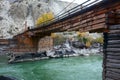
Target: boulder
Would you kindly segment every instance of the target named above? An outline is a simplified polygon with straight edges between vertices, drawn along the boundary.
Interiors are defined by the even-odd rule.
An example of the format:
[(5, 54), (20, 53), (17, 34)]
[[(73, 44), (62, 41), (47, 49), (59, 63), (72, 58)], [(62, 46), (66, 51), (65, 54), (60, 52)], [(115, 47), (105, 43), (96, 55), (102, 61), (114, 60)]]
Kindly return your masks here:
[(14, 77), (6, 76), (5, 76), (0, 76), (0, 80), (19, 80), (15, 78)]
[(86, 45), (85, 44), (78, 41), (79, 42), (72, 42), (72, 46), (76, 48), (80, 48), (81, 49), (86, 48)]
[(3, 17), (0, 16), (0, 20), (3, 20)]

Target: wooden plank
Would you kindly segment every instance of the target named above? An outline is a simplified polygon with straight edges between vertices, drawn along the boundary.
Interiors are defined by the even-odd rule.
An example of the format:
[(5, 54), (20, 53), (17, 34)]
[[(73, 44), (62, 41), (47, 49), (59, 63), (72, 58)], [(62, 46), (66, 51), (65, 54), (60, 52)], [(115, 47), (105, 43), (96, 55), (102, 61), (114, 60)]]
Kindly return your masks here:
[(92, 18), (95, 20), (102, 18), (105, 18), (106, 16), (106, 14), (99, 14), (101, 15), (97, 15)]
[(120, 52), (107, 52), (106, 56), (107, 55), (111, 55), (116, 56), (120, 56)]
[(120, 39), (120, 33), (116, 33), (118, 32), (114, 33), (110, 33), (109, 32), (108, 37), (119, 37)]
[(110, 78), (114, 79), (115, 80), (120, 80), (120, 74), (110, 71), (107, 71), (106, 74), (107, 77)]
[(99, 18), (101, 19), (93, 20), (92, 25), (100, 23), (105, 23), (106, 22), (106, 18)]
[(113, 33), (120, 34), (120, 30), (111, 30), (107, 33), (111, 34), (115, 34)]
[[(108, 40), (120, 40), (120, 38), (118, 37), (108, 37)], [(112, 45), (114, 45), (113, 43)], [(109, 45), (110, 45), (110, 44), (109, 43)], [(115, 45), (116, 45), (116, 44), (115, 43)]]
[(107, 48), (106, 51), (109, 52), (120, 52), (120, 48)]
[(120, 48), (120, 44), (114, 44), (112, 45), (107, 45), (107, 48)]
[(110, 68), (119, 69), (120, 69), (120, 64), (111, 63), (107, 62), (106, 65), (106, 67)]
[(112, 72), (119, 73), (120, 75), (120, 69), (108, 68), (105, 69)]
[(111, 59), (120, 60), (120, 56), (116, 55), (118, 56), (108, 55), (107, 54), (107, 59)]
[(101, 28), (105, 28), (105, 26), (106, 28), (105, 23), (99, 23), (101, 24), (92, 25), (92, 26), (91, 30), (100, 29)]
[(109, 26), (109, 30), (118, 30), (119, 29), (120, 31), (120, 25), (112, 25), (114, 26)]
[(106, 61), (112, 63), (120, 64), (120, 60), (115, 59), (111, 59), (107, 58)]
[(112, 45), (116, 44), (120, 44), (120, 40), (109, 40), (108, 43), (108, 45), (111, 45), (114, 44)]
[(116, 22), (116, 20), (114, 18), (112, 19), (113, 18), (109, 19), (105, 22), (108, 24), (115, 24)]
[(120, 18), (120, 13), (118, 14), (117, 14), (116, 18)]
[(115, 79), (107, 78), (104, 80), (113, 80)]

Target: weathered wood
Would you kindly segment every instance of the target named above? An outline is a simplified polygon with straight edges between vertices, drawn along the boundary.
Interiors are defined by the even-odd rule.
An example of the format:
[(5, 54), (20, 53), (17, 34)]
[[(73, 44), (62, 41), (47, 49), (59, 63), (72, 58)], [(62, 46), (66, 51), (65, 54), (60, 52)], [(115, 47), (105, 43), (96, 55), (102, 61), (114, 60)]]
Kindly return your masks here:
[(110, 59), (109, 58), (105, 60), (108, 62), (113, 63), (120, 64), (120, 60)]
[(115, 25), (107, 27), (110, 29), (108, 30), (118, 30), (119, 29), (120, 31), (120, 25)]
[[(107, 33), (111, 33), (112, 34), (117, 33), (115, 34), (120, 33), (120, 30), (111, 30)], [(110, 34), (108, 34), (108, 35), (109, 35)]]
[(120, 40), (120, 38), (118, 37), (108, 37), (108, 40)]
[(110, 68), (106, 68), (106, 70), (111, 71), (117, 73), (119, 73), (120, 75), (120, 70), (118, 69)]
[(108, 36), (110, 38), (118, 37), (120, 40), (120, 33), (109, 33)]
[(108, 48), (120, 48), (120, 45), (118, 44), (115, 44), (111, 45), (107, 45)]
[(111, 78), (115, 80), (120, 80), (120, 74), (110, 71), (107, 71), (106, 73), (106, 77)]
[(109, 52), (120, 52), (120, 48), (107, 48), (106, 51)]
[(118, 64), (107, 62), (106, 65), (106, 67), (111, 68), (120, 69), (120, 64)]
[(120, 52), (107, 52), (106, 55), (111, 55), (116, 56), (120, 56)]
[(110, 44), (120, 44), (120, 40), (109, 40), (108, 42), (108, 46)]
[(120, 37), (118, 36), (111, 36), (111, 38), (108, 34), (108, 40), (120, 40)]
[(113, 31), (109, 33), (108, 34), (108, 40), (120, 40), (120, 30), (118, 31), (119, 30), (115, 31), (117, 30)]
[(113, 59), (120, 60), (120, 56), (116, 55), (118, 56), (108, 55), (107, 54), (107, 59)]
[(108, 80), (113, 80), (115, 79), (107, 78), (105, 79)]
[(106, 74), (102, 76), (106, 77), (102, 79), (105, 80), (120, 80), (120, 25), (112, 25), (114, 26), (109, 26), (108, 28), (110, 32), (107, 33), (107, 38), (106, 36), (104, 41), (106, 41), (105, 45), (106, 44), (107, 45), (104, 49), (104, 54), (106, 57), (107, 58), (103, 61), (107, 63), (102, 65), (106, 66), (104, 68), (104, 74)]

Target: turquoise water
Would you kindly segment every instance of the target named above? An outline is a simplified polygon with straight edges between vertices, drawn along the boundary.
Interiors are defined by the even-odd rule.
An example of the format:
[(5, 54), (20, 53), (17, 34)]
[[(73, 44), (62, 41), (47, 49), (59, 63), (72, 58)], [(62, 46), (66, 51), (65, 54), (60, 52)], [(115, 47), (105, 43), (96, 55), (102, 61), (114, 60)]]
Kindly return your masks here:
[(102, 57), (100, 56), (91, 56), (87, 57), (73, 57), (60, 59), (56, 59), (44, 60), (32, 62), (28, 62), (13, 64), (7, 64), (6, 60), (3, 60), (4, 57), (1, 57), (0, 60), (0, 75), (14, 76), (15, 77), (20, 79), (18, 80), (102, 80)]

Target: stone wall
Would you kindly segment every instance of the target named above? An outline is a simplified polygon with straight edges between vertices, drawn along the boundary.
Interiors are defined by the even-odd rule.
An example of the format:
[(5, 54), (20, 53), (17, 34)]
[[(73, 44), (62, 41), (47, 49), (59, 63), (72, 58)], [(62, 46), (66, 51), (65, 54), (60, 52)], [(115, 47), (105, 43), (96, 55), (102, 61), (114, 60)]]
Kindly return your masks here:
[(38, 52), (45, 51), (49, 50), (53, 48), (53, 39), (51, 37), (47, 36), (45, 37), (40, 39), (38, 45)]

